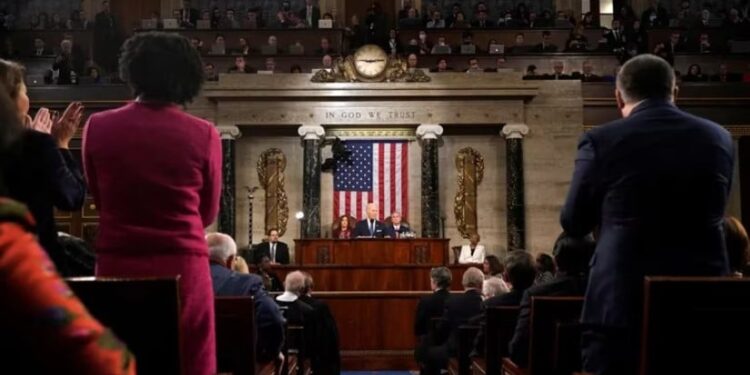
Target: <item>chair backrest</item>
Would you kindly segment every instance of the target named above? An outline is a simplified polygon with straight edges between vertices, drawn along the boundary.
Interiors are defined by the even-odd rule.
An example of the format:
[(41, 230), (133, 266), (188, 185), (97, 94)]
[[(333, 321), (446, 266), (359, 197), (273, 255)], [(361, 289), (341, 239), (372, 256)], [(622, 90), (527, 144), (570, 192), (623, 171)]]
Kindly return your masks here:
[(508, 345), (514, 334), (520, 308), (519, 306), (505, 306), (501, 307), (491, 307), (486, 310), (485, 352), (484, 356), (486, 364), (486, 374), (500, 375), (501, 358), (508, 356)]
[(580, 319), (583, 303), (583, 297), (532, 297), (531, 308), (531, 315), (528, 370), (529, 375), (543, 375), (555, 373), (554, 364), (555, 345), (564, 345), (556, 342), (556, 334), (558, 325), (562, 323), (577, 323)]
[(474, 347), (474, 341), (479, 331), (479, 326), (466, 325), (462, 325), (458, 327), (457, 348), (458, 370), (459, 375), (471, 375), (471, 361), (470, 354)]
[(70, 287), (86, 306), (90, 313), (102, 323), (110, 328), (124, 342), (136, 357), (139, 374), (182, 374), (180, 316), (179, 277), (171, 278), (136, 279), (76, 278), (66, 280)]
[(747, 340), (750, 334), (750, 279), (710, 277), (647, 277), (645, 281), (644, 306), (644, 318), (642, 330), (641, 357), (641, 374), (690, 373), (735, 374), (750, 373), (750, 363), (747, 359)]
[(236, 375), (256, 375), (256, 347), (257, 329), (255, 323), (254, 298), (250, 297), (215, 297), (215, 306), (217, 366), (220, 373), (227, 372)]

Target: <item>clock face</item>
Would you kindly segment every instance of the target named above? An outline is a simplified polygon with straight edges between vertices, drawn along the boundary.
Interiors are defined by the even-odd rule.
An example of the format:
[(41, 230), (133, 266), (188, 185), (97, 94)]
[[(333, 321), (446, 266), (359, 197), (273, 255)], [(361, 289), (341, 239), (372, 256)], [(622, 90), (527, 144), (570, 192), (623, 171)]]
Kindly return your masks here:
[(358, 74), (366, 78), (374, 78), (379, 76), (386, 70), (388, 59), (387, 55), (383, 49), (375, 45), (370, 44), (359, 48), (353, 55), (355, 68)]

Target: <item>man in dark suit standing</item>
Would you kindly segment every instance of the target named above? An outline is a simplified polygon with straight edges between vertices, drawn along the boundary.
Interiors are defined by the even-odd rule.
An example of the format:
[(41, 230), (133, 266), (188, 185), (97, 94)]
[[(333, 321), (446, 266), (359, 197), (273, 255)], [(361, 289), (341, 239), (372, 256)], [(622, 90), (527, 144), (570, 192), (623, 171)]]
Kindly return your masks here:
[(180, 18), (178, 21), (181, 27), (186, 28), (195, 28), (198, 20), (200, 16), (198, 9), (191, 7), (191, 0), (183, 0), (183, 7), (180, 11)]
[(458, 327), (465, 324), (472, 318), (480, 314), (482, 303), (481, 291), (484, 280), (484, 274), (477, 267), (471, 267), (464, 272), (461, 283), (466, 291), (462, 294), (451, 296), (445, 304), (445, 309), (435, 335), (431, 340), (435, 345), (428, 349), (424, 369), (426, 374), (439, 374), (441, 369), (447, 368), (449, 358), (456, 355), (458, 340)]
[(382, 238), (385, 234), (385, 226), (382, 221), (377, 220), (379, 210), (377, 205), (374, 203), (369, 203), (366, 210), (367, 218), (356, 223), (353, 234), (354, 237), (373, 238)]
[(95, 17), (94, 32), (94, 43), (95, 61), (108, 72), (116, 72), (118, 67), (118, 52), (121, 44), (119, 40), (119, 35), (116, 20), (111, 12), (109, 1), (102, 1), (101, 5), (102, 9)]
[(263, 283), (259, 276), (247, 273), (247, 264), (243, 273), (235, 272), (236, 262), (242, 258), (237, 257), (237, 251), (236, 244), (230, 236), (220, 233), (211, 233), (206, 236), (209, 251), (212, 282), (215, 296), (246, 296), (254, 298), (255, 305), (256, 325), (258, 332), (258, 339), (257, 356), (262, 361), (269, 361), (278, 357), (284, 337), (284, 329), (285, 321), (277, 305), (263, 287)]
[(733, 171), (733, 145), (731, 135), (719, 125), (683, 112), (674, 105), (676, 90), (674, 71), (667, 62), (655, 55), (640, 55), (625, 63), (617, 76), (615, 97), (623, 118), (585, 133), (580, 140), (570, 189), (561, 216), (562, 227), (570, 235), (583, 236), (598, 228), (597, 244), (591, 267), (582, 320), (590, 329), (584, 333), (582, 348), (585, 372), (630, 375), (636, 371), (642, 315), (643, 281), (645, 275), (727, 275), (729, 271), (722, 227)]
[(384, 234), (385, 237), (396, 238), (401, 238), (404, 234), (411, 233), (410, 227), (406, 224), (402, 222), (402, 218), (400, 212), (393, 212), (391, 215), (391, 223), (386, 226)]
[(557, 52), (558, 47), (552, 43), (551, 38), (551, 32), (547, 30), (542, 32), (542, 42), (538, 44), (534, 47), (533, 52), (545, 53), (548, 52)]
[(318, 28), (318, 21), (320, 20), (321, 16), (320, 8), (313, 4), (314, 0), (305, 0), (305, 8), (299, 11), (299, 18), (306, 24), (308, 28)]
[(429, 335), (430, 331), (430, 326), (432, 319), (441, 317), (445, 309), (445, 304), (450, 296), (450, 288), (452, 280), (452, 272), (446, 267), (435, 267), (430, 272), (430, 281), (432, 294), (422, 297), (418, 303), (415, 318), (414, 329), (414, 333), (417, 338), (417, 346), (415, 349), (415, 358), (418, 364), (425, 364), (427, 352), (430, 345)]
[(304, 289), (302, 293), (299, 297), (299, 300), (313, 308), (313, 318), (315, 322), (314, 326), (316, 331), (312, 333), (313, 343), (308, 353), (311, 363), (311, 368), (314, 373), (335, 375), (340, 373), (340, 354), (339, 335), (337, 325), (328, 305), (324, 302), (313, 297), (312, 293), (314, 285), (314, 281), (312, 277), (309, 273), (303, 272), (304, 276)]
[(594, 251), (595, 243), (590, 235), (581, 238), (572, 236), (562, 233), (558, 238), (554, 246), (553, 253), (557, 267), (557, 271), (553, 280), (532, 286), (526, 290), (521, 301), (519, 315), (514, 335), (509, 346), (511, 359), (518, 365), (524, 368), (527, 364), (528, 356), (530, 327), (531, 297), (542, 296), (582, 296), (585, 290), (588, 270), (588, 264)]
[(263, 256), (267, 256), (270, 260), (271, 264), (290, 264), (290, 258), (289, 249), (287, 244), (279, 241), (279, 233), (277, 229), (273, 228), (268, 231), (268, 241), (259, 244), (255, 251), (254, 259), (256, 260), (256, 264), (261, 260)]

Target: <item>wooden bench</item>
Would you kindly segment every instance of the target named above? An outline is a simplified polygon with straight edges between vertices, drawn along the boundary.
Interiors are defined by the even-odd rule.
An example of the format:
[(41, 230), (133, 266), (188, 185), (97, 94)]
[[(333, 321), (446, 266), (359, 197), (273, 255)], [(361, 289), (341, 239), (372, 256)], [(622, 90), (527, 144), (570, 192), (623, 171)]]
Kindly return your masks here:
[(750, 363), (747, 359), (747, 338), (750, 334), (750, 279), (709, 277), (646, 277), (645, 282), (644, 307), (644, 318), (642, 331), (640, 375), (664, 374), (750, 374)]
[[(579, 321), (583, 303), (583, 297), (533, 297), (531, 307), (531, 318), (528, 368), (521, 368), (508, 358), (504, 358), (502, 371), (506, 374), (514, 374), (545, 375), (563, 373), (561, 369), (556, 368), (555, 353), (562, 353), (564, 348), (580, 345), (580, 336), (570, 335), (577, 331), (568, 329), (567, 325), (575, 325)], [(560, 366), (567, 363), (564, 361), (559, 361)], [(563, 327), (562, 333), (559, 327)]]
[(479, 331), (479, 326), (469, 325), (462, 325), (458, 327), (457, 357), (449, 359), (449, 366), (448, 370), (451, 375), (467, 375), (471, 374), (471, 361), (470, 354), (474, 346), (474, 341)]
[(105, 325), (111, 328), (118, 337), (125, 342), (137, 359), (138, 374), (182, 374), (180, 315), (179, 278), (123, 279), (92, 278), (75, 278), (66, 280), (70, 287), (86, 306), (92, 315)]
[(502, 307), (492, 307), (486, 310), (486, 320), (484, 352), (482, 357), (472, 359), (472, 372), (475, 374), (486, 374), (499, 375), (501, 372), (502, 358), (508, 356), (508, 345), (514, 334), (520, 308), (519, 306), (506, 306)]

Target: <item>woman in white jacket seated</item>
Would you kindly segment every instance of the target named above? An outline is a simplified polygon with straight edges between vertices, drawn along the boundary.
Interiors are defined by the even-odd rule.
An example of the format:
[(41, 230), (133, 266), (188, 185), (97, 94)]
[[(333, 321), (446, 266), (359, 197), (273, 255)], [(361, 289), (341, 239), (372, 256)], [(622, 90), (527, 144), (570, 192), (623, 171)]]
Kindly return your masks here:
[(480, 264), (484, 262), (485, 255), (485, 251), (484, 246), (479, 244), (480, 236), (476, 233), (470, 235), (469, 239), (470, 243), (469, 245), (463, 245), (460, 252), (459, 259), (459, 264), (473, 264), (478, 263)]

